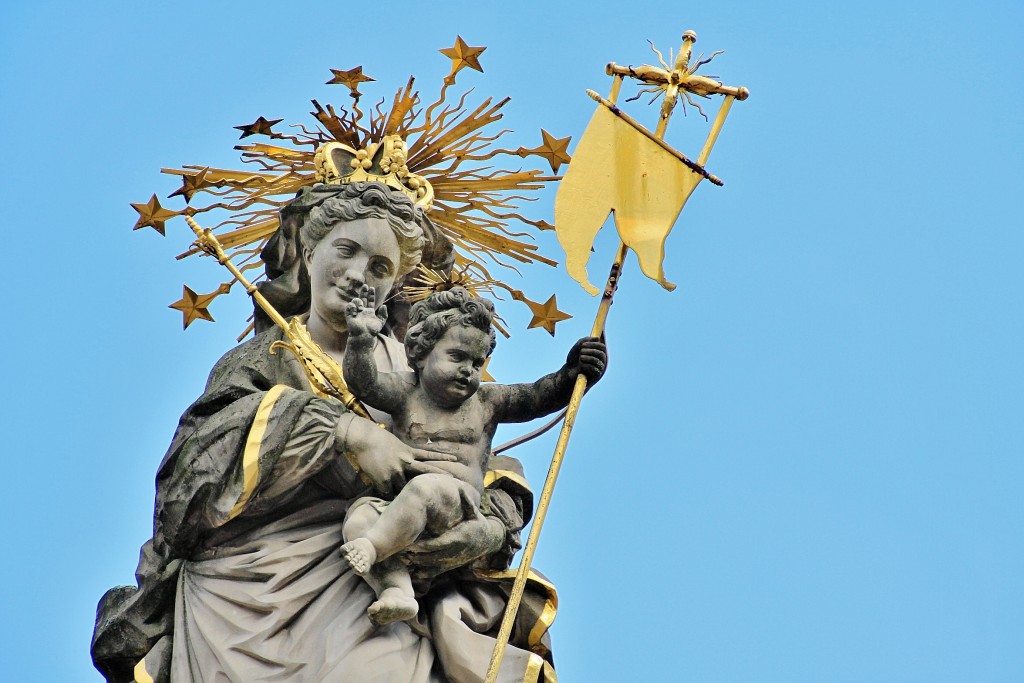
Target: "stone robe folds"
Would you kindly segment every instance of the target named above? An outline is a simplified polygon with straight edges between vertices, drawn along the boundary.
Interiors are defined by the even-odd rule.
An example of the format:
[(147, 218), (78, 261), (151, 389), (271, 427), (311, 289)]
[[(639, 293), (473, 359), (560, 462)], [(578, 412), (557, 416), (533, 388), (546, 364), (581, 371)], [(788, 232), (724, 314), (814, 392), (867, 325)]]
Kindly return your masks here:
[[(346, 460), (335, 453), (335, 426), (346, 409), (337, 401), (314, 396), (298, 362), (284, 349), (271, 354), (268, 347), (283, 336), (274, 328), (228, 352), (213, 368), (204, 394), (185, 412), (158, 473), (153, 538), (142, 548), (136, 586), (110, 589), (100, 602), (92, 646), (93, 661), (109, 683), (272, 683), (477, 683), (483, 679), (512, 581), (507, 565), (519, 544), (518, 533), (532, 512), (532, 497), (517, 460), (494, 457), (487, 477), (489, 509), (508, 529), (505, 547), (474, 570), (462, 569), (437, 578), (425, 593), (417, 621), (373, 627), (364, 610), (376, 598), (367, 584), (340, 558), (341, 526), (348, 505), (369, 491)], [(538, 574), (530, 582), (499, 677), (501, 683), (554, 681), (547, 631), (558, 603), (552, 586)], [(381, 337), (377, 350), (378, 366), (385, 371), (405, 366), (403, 349), (393, 339)]]

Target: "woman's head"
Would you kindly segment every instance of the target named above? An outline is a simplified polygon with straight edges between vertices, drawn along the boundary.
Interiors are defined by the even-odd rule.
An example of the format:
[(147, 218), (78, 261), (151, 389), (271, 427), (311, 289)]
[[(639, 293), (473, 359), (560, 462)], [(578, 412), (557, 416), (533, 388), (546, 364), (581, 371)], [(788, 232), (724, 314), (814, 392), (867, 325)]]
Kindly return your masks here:
[(373, 288), (377, 304), (383, 303), (399, 278), (414, 268), (420, 260), (423, 246), (423, 230), (415, 220), (424, 220), (422, 212), (404, 196), (378, 183), (360, 183), (341, 186), (329, 196), (311, 208), (299, 231), (302, 256), (309, 282), (311, 322), (321, 328), (326, 327), (343, 334), (347, 327), (344, 309), (359, 294), (364, 284)]
[(424, 230), (421, 224), (426, 220), (422, 210), (403, 194), (393, 190), (380, 183), (362, 182), (343, 185), (337, 193), (313, 208), (300, 229), (300, 239), (304, 249), (312, 250), (337, 224), (365, 218), (376, 218), (385, 220), (396, 238), (400, 252), (395, 280), (412, 271), (421, 259), (424, 241)]
[[(420, 263), (429, 268), (446, 271), (452, 267), (454, 254), (451, 243), (406, 196), (379, 183), (363, 182), (341, 185), (317, 184), (303, 188), (295, 198), (280, 210), (280, 226), (261, 253), (268, 277), (258, 288), (278, 312), (287, 317), (310, 312), (312, 305), (312, 279), (308, 271), (307, 252), (316, 251), (316, 247), (333, 229), (363, 220), (362, 215), (385, 224), (399, 251), (393, 280), (379, 294), (379, 301), (383, 301), (392, 287), (402, 283), (404, 274)], [(388, 310), (391, 329), (404, 331), (409, 307), (403, 296), (390, 300)], [(256, 330), (261, 333), (275, 324), (256, 306)], [(404, 277), (415, 277), (411, 272)]]

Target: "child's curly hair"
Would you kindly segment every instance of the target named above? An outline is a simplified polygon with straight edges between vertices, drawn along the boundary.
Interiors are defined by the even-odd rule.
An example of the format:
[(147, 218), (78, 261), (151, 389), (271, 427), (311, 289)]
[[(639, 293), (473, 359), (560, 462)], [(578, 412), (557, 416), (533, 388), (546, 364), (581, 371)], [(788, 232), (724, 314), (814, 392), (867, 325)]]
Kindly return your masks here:
[(436, 292), (425, 300), (416, 303), (412, 306), (405, 342), (407, 357), (411, 366), (416, 369), (419, 362), (425, 359), (448, 329), (458, 324), (478, 329), (488, 334), (489, 340), (488, 357), (495, 347), (496, 338), (492, 323), (495, 314), (493, 305), (489, 300), (471, 296), (467, 290), (461, 287), (454, 287), (448, 290)]

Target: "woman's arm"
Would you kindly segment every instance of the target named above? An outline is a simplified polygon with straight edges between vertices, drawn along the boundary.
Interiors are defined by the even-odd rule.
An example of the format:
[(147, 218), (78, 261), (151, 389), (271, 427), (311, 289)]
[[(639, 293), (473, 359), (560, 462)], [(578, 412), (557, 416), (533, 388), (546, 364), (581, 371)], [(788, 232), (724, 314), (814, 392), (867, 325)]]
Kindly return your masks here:
[(338, 470), (342, 496), (356, 495), (366, 487), (360, 476), (382, 490), (392, 490), (413, 475), (435, 470), (423, 461), (444, 459), (440, 454), (411, 449), (383, 429), (348, 412), (339, 401), (314, 397), (299, 363), (288, 354), (269, 354), (269, 345), (281, 336), (272, 330), (231, 351), (213, 368), (205, 393), (184, 414), (157, 476), (154, 539), (168, 556), (187, 557), (208, 534), (237, 518), (267, 513), (303, 490), (305, 484), (329, 467)]
[[(493, 516), (486, 516), (477, 511), (477, 516), (463, 521), (435, 537), (420, 539), (406, 550), (414, 557), (414, 565), (429, 568), (434, 571), (445, 571), (472, 564), (480, 559), (500, 553), (505, 546), (509, 531), (500, 518)], [(502, 568), (508, 567), (505, 563)]]

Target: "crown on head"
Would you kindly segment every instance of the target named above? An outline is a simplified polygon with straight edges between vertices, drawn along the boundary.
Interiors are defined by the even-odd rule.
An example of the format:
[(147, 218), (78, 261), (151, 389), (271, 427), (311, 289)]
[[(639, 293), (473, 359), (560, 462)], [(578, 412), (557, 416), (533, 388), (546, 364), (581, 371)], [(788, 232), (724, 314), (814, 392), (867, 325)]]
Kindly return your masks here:
[(415, 204), (426, 210), (431, 208), (434, 196), (433, 188), (425, 178), (410, 171), (407, 164), (408, 154), (406, 143), (399, 135), (385, 135), (380, 143), (370, 142), (360, 150), (340, 142), (329, 142), (318, 146), (314, 158), (317, 182), (333, 184), (374, 181), (383, 183), (406, 194)]

